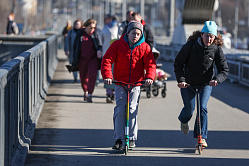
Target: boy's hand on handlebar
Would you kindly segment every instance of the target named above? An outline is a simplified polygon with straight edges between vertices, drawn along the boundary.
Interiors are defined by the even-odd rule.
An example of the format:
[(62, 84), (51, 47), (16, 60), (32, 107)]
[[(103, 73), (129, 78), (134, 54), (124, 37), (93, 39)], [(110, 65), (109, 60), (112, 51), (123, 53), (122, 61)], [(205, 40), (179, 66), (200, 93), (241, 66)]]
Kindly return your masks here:
[(209, 86), (213, 87), (211, 86), (217, 86), (218, 84), (219, 83), (215, 80), (211, 80), (209, 83)]
[(153, 80), (151, 79), (146, 79), (145, 81), (145, 85), (152, 85), (153, 84)]
[(108, 78), (106, 79), (104, 79), (104, 83), (110, 85), (112, 84), (112, 79)]
[(176, 85), (180, 88), (186, 88), (190, 85), (185, 82), (181, 82)]

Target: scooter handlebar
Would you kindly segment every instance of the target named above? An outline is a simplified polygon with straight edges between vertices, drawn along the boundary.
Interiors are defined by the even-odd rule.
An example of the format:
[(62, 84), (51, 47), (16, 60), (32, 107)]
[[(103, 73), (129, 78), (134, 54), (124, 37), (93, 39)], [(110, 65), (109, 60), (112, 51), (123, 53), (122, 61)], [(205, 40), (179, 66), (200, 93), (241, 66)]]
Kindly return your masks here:
[(143, 84), (146, 82), (144, 80), (142, 81), (132, 83), (128, 83), (120, 81), (113, 80), (112, 83), (117, 83), (123, 85), (133, 85), (134, 86), (140, 83)]

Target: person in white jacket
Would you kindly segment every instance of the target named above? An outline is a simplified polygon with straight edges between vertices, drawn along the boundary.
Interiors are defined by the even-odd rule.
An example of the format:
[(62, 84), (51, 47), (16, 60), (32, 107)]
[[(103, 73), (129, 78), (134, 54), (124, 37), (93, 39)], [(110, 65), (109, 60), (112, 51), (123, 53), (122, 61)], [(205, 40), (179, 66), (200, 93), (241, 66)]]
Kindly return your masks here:
[[(113, 16), (109, 14), (107, 14), (104, 19), (104, 22), (105, 24), (101, 32), (102, 48), (103, 54), (101, 55), (104, 55), (111, 44), (114, 40), (118, 39), (118, 27), (117, 22), (115, 16)], [(105, 85), (107, 98), (106, 97), (106, 102), (108, 103), (112, 103), (114, 100), (114, 86), (115, 86), (114, 84), (109, 86), (107, 85)]]

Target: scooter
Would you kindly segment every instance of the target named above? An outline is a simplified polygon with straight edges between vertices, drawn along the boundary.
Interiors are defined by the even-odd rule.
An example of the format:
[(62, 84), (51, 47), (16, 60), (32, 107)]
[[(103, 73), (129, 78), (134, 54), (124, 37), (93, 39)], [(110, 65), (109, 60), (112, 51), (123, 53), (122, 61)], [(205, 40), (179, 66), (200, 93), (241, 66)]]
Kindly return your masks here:
[(188, 87), (195, 93), (196, 97), (197, 109), (197, 113), (196, 117), (197, 121), (196, 120), (197, 126), (197, 142), (196, 149), (199, 154), (202, 154), (202, 152), (204, 148), (202, 145), (202, 140), (201, 129), (201, 125), (200, 110), (200, 94), (203, 90), (206, 85), (204, 86), (193, 86), (189, 85), (186, 87)]
[(129, 103), (130, 105), (129, 99), (130, 101), (130, 93), (133, 87), (137, 85), (138, 84), (144, 84), (145, 82), (146, 81), (142, 81), (133, 83), (127, 83), (120, 81), (112, 81), (112, 83), (116, 83), (121, 85), (123, 87), (127, 94), (127, 98), (126, 111), (126, 115), (125, 132), (125, 145), (123, 149), (126, 156), (128, 152), (128, 150), (133, 150), (129, 148), (129, 114), (130, 110)]

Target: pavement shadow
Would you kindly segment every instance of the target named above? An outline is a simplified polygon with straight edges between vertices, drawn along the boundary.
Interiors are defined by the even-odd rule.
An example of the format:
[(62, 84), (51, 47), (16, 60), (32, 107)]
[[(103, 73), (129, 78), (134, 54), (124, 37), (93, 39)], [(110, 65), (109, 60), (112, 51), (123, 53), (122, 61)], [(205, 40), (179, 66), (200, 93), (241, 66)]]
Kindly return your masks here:
[[(141, 165), (144, 166), (188, 166), (192, 165), (211, 166), (228, 166), (241, 165), (245, 166), (249, 164), (249, 162), (247, 159), (223, 158), (207, 158), (199, 156), (197, 157), (164, 157), (156, 156), (158, 157), (152, 156), (133, 156), (129, 154), (126, 157), (124, 154), (108, 155), (109, 156), (103, 155), (60, 155), (52, 154), (54, 155), (45, 154), (39, 155), (41, 154), (30, 154), (26, 162), (25, 166), (41, 165), (44, 166), (56, 165), (65, 166), (71, 165), (84, 166), (82, 165), (88, 166), (92, 165), (105, 166), (126, 166), (124, 165), (133, 166)], [(39, 156), (39, 159), (36, 158)]]
[[(189, 135), (182, 135), (181, 131), (157, 130), (139, 130), (139, 139), (137, 142), (137, 147), (133, 151), (138, 155), (134, 156), (131, 151), (126, 157), (122, 151), (116, 151), (110, 149), (114, 142), (112, 138), (113, 130), (89, 129), (59, 129), (53, 128), (49, 129), (45, 128), (41, 129), (37, 128), (35, 132), (35, 137), (30, 148), (30, 152), (40, 152), (38, 153), (33, 153), (29, 154), (25, 165), (33, 165), (34, 163), (41, 162), (49, 165), (49, 163), (60, 163), (60, 165), (117, 165), (135, 165), (139, 164), (144, 165), (191, 165), (201, 163), (201, 165), (249, 165), (249, 160), (241, 159), (221, 158), (209, 158), (203, 157), (194, 154), (195, 150), (194, 146), (197, 141), (191, 137), (192, 130)], [(208, 149), (223, 149), (227, 150), (236, 149), (249, 150), (249, 146), (244, 146), (248, 143), (249, 134), (248, 132), (218, 131), (209, 131), (210, 136), (208, 140), (209, 145)], [(184, 153), (190, 156), (188, 157), (176, 157), (175, 155)], [(161, 154), (168, 154), (168, 157), (162, 157)], [(169, 156), (174, 153), (174, 158)]]
[[(64, 145), (69, 146), (78, 147), (105, 148), (111, 147), (114, 142), (112, 138), (113, 134), (113, 130), (89, 129), (67, 129), (47, 128), (43, 129), (37, 128), (35, 132), (35, 137), (33, 145)], [(164, 148), (195, 148), (196, 140), (192, 138), (193, 133), (192, 131), (187, 135), (182, 135), (181, 131), (173, 130), (139, 130), (139, 138), (136, 143), (138, 147)], [(209, 145), (208, 149), (228, 149), (249, 150), (249, 146), (245, 146), (248, 142), (249, 132), (245, 131), (209, 131), (208, 145)]]
[[(57, 103), (88, 103), (85, 101), (83, 101), (83, 93), (82, 95), (70, 94), (63, 94), (61, 93), (59, 94), (50, 93), (46, 95), (49, 97), (50, 97), (52, 98), (47, 98), (45, 102), (46, 103), (54, 103), (52, 102)], [(108, 104), (105, 100), (106, 96), (97, 95), (93, 95), (93, 103), (89, 103), (92, 104)], [(61, 96), (71, 98), (75, 98), (75, 100), (69, 99), (71, 100), (64, 99), (66, 100), (59, 99), (56, 97)], [(95, 99), (97, 98), (102, 98), (103, 100), (103, 102), (99, 102), (94, 100)], [(79, 99), (80, 97), (80, 101)]]

